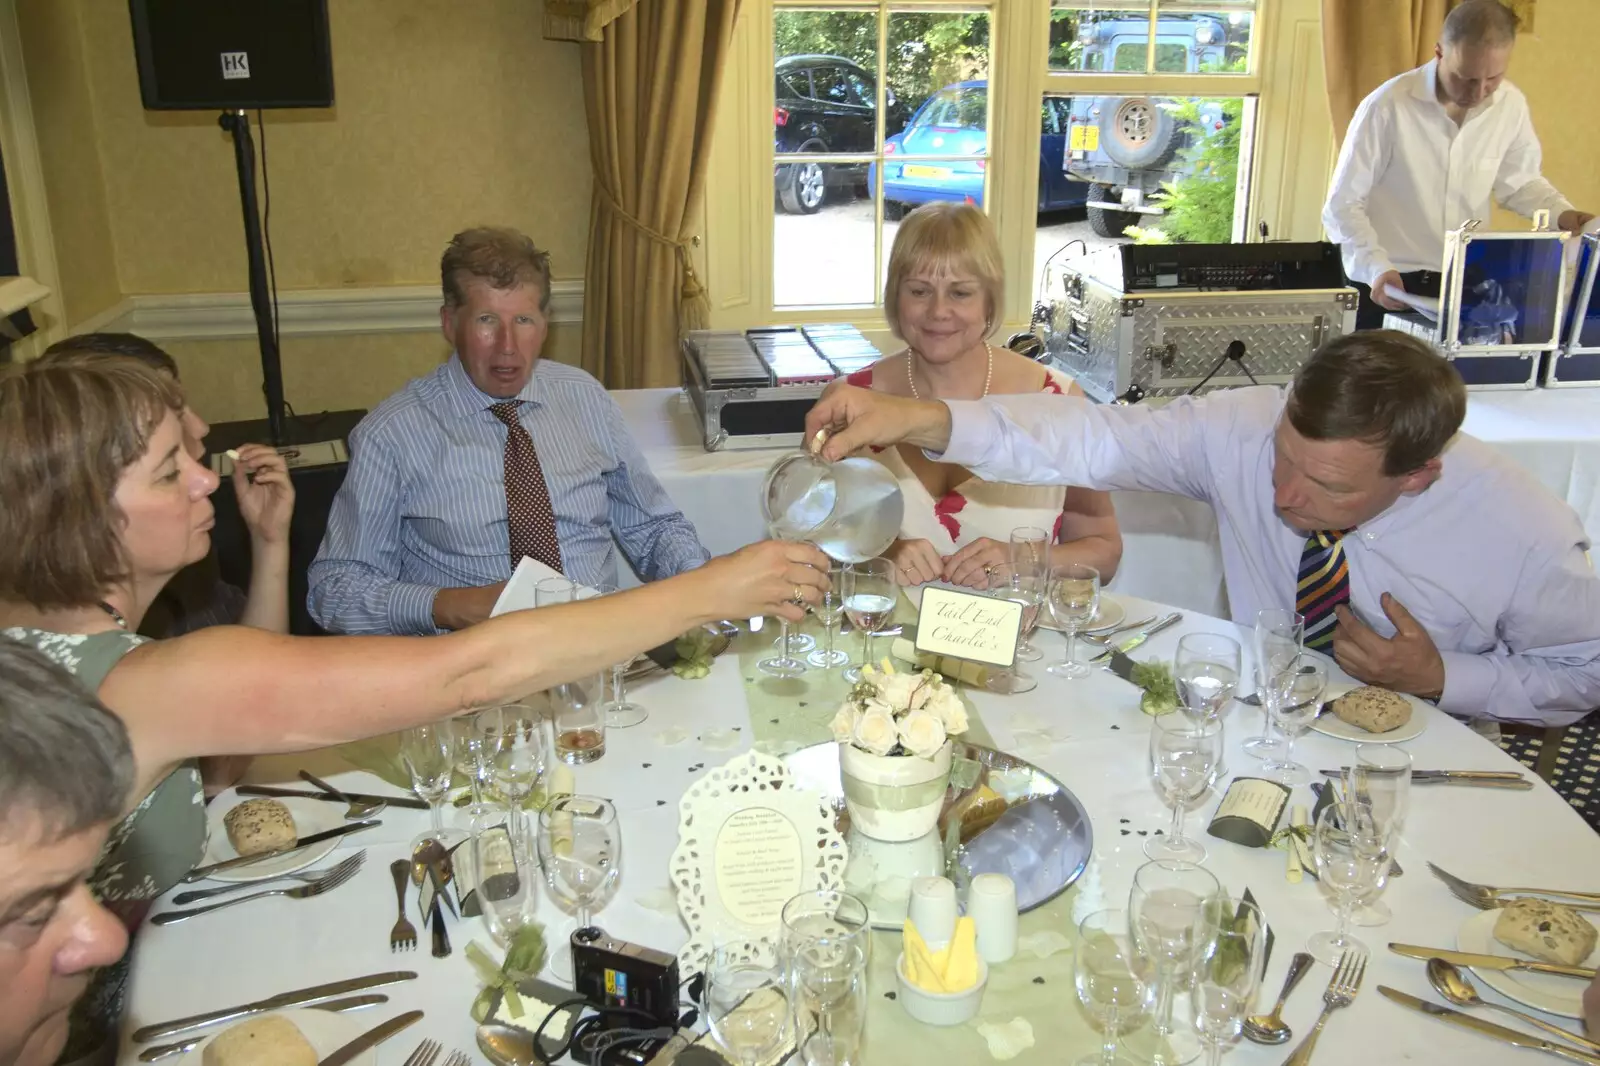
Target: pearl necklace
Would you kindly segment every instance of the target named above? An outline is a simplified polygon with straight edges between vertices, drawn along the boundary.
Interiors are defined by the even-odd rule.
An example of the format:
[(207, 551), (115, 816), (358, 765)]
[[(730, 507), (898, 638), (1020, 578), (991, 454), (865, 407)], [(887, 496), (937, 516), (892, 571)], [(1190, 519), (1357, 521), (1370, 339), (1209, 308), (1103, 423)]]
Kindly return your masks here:
[[(987, 358), (987, 367), (986, 376), (982, 392), (979, 399), (986, 398), (991, 386), (994, 360), (992, 347), (985, 341), (985, 346)], [(908, 348), (906, 358), (907, 376), (908, 386), (913, 398), (920, 400), (920, 395), (914, 380), (913, 369), (913, 356)]]

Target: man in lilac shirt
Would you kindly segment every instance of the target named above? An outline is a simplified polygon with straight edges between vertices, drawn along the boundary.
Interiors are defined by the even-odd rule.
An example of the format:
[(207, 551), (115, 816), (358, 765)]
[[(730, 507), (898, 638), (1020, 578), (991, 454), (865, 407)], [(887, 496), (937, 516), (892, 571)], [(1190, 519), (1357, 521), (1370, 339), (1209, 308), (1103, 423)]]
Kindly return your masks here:
[(1247, 626), (1264, 607), (1295, 608), (1308, 533), (1340, 533), (1348, 572), (1348, 605), (1336, 608), (1331, 650), (1342, 669), (1360, 680), (1431, 699), (1456, 716), (1562, 725), (1576, 720), (1600, 703), (1600, 587), (1587, 556), (1588, 540), (1575, 514), (1518, 466), (1475, 438), (1458, 433), (1467, 401), (1459, 375), (1426, 344), (1390, 330), (1342, 337), (1324, 346), (1301, 370), (1290, 390), (1262, 387), (1219, 392), (1158, 406), (1096, 406), (1081, 398), (1021, 395), (932, 404), (844, 386), (832, 387), (807, 417), (807, 437), (832, 429), (823, 453), (832, 460), (862, 447), (907, 441), (991, 481), (1080, 484), (1095, 489), (1164, 491), (1207, 501), (1216, 511), (1232, 616)]

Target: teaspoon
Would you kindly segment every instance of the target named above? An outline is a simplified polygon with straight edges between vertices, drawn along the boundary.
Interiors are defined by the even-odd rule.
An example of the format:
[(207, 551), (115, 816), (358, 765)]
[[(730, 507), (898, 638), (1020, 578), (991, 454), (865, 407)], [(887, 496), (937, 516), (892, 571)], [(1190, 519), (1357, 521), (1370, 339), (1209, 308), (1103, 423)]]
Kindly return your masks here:
[(1288, 998), (1309, 968), (1314, 959), (1308, 952), (1298, 952), (1293, 958), (1280, 994), (1271, 1014), (1247, 1016), (1241, 1028), (1245, 1036), (1253, 1042), (1272, 1045), (1284, 1044), (1293, 1036), (1291, 1028), (1280, 1019), (1281, 1012)]

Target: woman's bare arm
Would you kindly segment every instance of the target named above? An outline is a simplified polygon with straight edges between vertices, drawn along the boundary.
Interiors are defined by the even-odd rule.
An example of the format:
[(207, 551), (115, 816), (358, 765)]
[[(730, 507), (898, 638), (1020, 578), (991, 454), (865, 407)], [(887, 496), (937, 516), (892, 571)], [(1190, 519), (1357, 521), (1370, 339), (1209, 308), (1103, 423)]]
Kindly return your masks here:
[(1119, 527), (1109, 493), (1077, 487), (1067, 489), (1063, 510), (1059, 543), (1051, 549), (1051, 565), (1083, 563), (1094, 567), (1100, 573), (1103, 584), (1110, 582), (1119, 567), (1123, 548)]
[(127, 722), (145, 789), (181, 759), (202, 755), (294, 751), (341, 743), (410, 726), (511, 699), (596, 672), (708, 621), (768, 614), (803, 617), (790, 602), (798, 588), (814, 603), (827, 583), (825, 557), (807, 545), (765, 543), (713, 561), (695, 571), (612, 596), (502, 616), (457, 633), (436, 637), (290, 637), (239, 626), (212, 627), (176, 639), (150, 643), (128, 654), (108, 675), (98, 695)]

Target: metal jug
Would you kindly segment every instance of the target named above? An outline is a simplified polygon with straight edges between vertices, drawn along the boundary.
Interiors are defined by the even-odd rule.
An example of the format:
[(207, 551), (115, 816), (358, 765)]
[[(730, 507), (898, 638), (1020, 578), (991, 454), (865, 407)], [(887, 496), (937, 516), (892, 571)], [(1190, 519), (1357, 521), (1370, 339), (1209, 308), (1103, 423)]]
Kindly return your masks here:
[(811, 542), (837, 562), (856, 563), (884, 554), (899, 534), (905, 504), (898, 484), (886, 467), (870, 458), (854, 457), (830, 463), (804, 450), (781, 457), (769, 470), (762, 489), (762, 509), (770, 534), (777, 539)]

